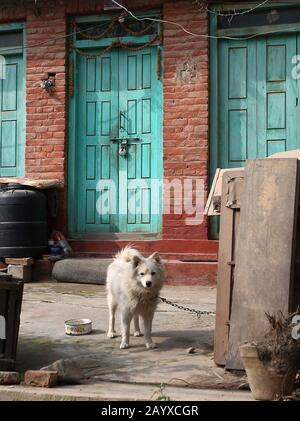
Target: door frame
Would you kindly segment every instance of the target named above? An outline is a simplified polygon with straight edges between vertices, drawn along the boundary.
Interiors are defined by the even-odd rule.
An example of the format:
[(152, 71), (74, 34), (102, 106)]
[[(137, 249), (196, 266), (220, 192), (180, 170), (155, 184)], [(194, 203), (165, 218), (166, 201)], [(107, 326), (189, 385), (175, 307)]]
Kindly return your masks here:
[(21, 113), (23, 119), (22, 124), (23, 125), (22, 130), (23, 144), (21, 149), (20, 147), (20, 155), (18, 158), (20, 163), (19, 167), (19, 171), (16, 176), (20, 177), (25, 176), (25, 161), (26, 139), (26, 76), (26, 26), (25, 22), (16, 22), (12, 23), (8, 23), (0, 24), (0, 33), (11, 32), (22, 32), (22, 39), (23, 45), (20, 47), (0, 47), (0, 55), (22, 55), (22, 73), (24, 92), (24, 100), (21, 105), (20, 109)]
[[(209, 65), (210, 69), (209, 76), (209, 160), (208, 164), (209, 166), (209, 187), (213, 181), (216, 170), (219, 164), (219, 144), (218, 140), (219, 126), (219, 75), (218, 68), (219, 42), (218, 38), (223, 37), (246, 37), (261, 32), (264, 38), (268, 32), (274, 35), (283, 35), (291, 33), (300, 33), (300, 22), (296, 24), (271, 25), (255, 27), (246, 27), (227, 29), (218, 29), (217, 24), (217, 15), (211, 13), (209, 17), (209, 34), (211, 37), (209, 43)], [(273, 8), (300, 8), (293, 2), (270, 2), (260, 8), (260, 10), (269, 10)], [(214, 232), (218, 224), (217, 217), (211, 217), (209, 221), (209, 237), (212, 239), (218, 239)], [(232, 9), (232, 5), (219, 4), (210, 7), (217, 11), (221, 11), (225, 12)], [(245, 2), (238, 7), (235, 4), (235, 9), (241, 10), (253, 7), (253, 4)]]
[[(76, 88), (78, 81), (77, 53), (70, 48), (68, 56), (67, 86), (68, 92), (68, 138), (67, 181), (67, 215), (68, 235), (72, 238), (77, 238), (92, 237), (96, 234), (82, 233), (78, 232), (77, 225), (78, 227), (77, 186), (77, 174), (75, 164), (77, 155), (76, 146), (76, 124), (77, 102)], [(72, 34), (71, 41), (76, 47), (84, 50), (99, 48), (104, 48), (112, 44), (113, 38), (105, 38), (93, 41), (93, 45), (90, 44), (88, 40), (80, 40), (76, 41), (76, 35)], [(99, 21), (110, 21), (115, 14), (92, 15), (76, 17), (71, 17), (71, 20), (77, 23), (85, 23)], [(125, 43), (132, 42), (143, 44), (151, 40), (152, 36), (143, 35), (138, 37), (132, 36), (119, 37), (118, 40)], [(153, 9), (146, 12), (136, 12), (135, 15), (141, 18), (162, 13), (159, 9)], [(160, 48), (161, 54), (161, 74), (163, 74), (163, 47), (162, 42), (152, 45)], [(160, 234), (162, 226), (162, 205), (161, 203), (160, 221), (159, 225), (160, 229), (156, 234)], [(162, 126), (163, 122), (163, 89), (162, 91), (161, 102)], [(161, 150), (163, 146), (163, 126), (161, 129)], [(163, 178), (163, 158), (161, 161), (161, 178)], [(118, 235), (125, 235), (132, 236), (132, 233), (115, 233)], [(162, 34), (162, 28), (160, 25), (158, 33)], [(107, 237), (107, 232), (102, 235)], [(142, 233), (144, 235), (153, 233)], [(101, 236), (101, 231), (97, 236)], [(114, 234), (112, 231), (110, 234)]]

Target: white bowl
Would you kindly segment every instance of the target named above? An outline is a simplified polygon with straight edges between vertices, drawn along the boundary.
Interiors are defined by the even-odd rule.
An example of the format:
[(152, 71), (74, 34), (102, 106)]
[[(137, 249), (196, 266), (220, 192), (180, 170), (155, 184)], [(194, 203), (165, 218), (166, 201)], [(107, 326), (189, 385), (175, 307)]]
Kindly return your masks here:
[(81, 335), (85, 335), (91, 333), (92, 329), (92, 321), (89, 319), (71, 319), (73, 320), (69, 320), (65, 321), (65, 333), (68, 335), (74, 335), (72, 336)]

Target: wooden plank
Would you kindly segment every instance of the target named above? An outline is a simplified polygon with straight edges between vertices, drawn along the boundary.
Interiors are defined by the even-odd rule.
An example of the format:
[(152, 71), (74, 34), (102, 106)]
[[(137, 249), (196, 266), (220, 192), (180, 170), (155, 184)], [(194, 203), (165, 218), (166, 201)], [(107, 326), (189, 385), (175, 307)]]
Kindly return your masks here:
[(0, 177), (0, 184), (6, 184), (13, 183), (20, 184), (33, 187), (39, 189), (61, 188), (64, 186), (64, 182), (60, 180), (52, 179), (47, 179), (43, 180), (41, 179), (37, 180), (23, 177)]
[(214, 337), (214, 359), (216, 364), (221, 365), (225, 365), (225, 357), (228, 346), (229, 325), (231, 305), (231, 294), (233, 282), (234, 264), (230, 264), (235, 261), (235, 246), (239, 220), (239, 208), (232, 209), (227, 206), (228, 183), (230, 180), (243, 178), (244, 174), (244, 170), (240, 168), (240, 171), (235, 171), (227, 170), (223, 175), (221, 209), (220, 234), (218, 267), (217, 284), (217, 302), (216, 321)]
[(291, 158), (286, 159), (276, 159), (248, 161), (246, 166), (243, 202), (240, 217), (240, 227), (238, 235), (238, 245), (236, 257), (235, 280), (233, 289), (228, 352), (226, 358), (226, 369), (243, 369), (239, 354), (239, 346), (244, 343), (259, 340), (263, 337), (267, 324), (265, 312), (269, 312), (281, 310), (286, 313), (290, 310), (291, 297), (293, 289), (293, 272), (295, 227), (297, 218), (299, 181), (298, 160)]
[(26, 257), (28, 258), (7, 258), (6, 257), (5, 262), (8, 266), (9, 264), (13, 265), (17, 265), (28, 266), (33, 265), (34, 261), (34, 259), (30, 257)]

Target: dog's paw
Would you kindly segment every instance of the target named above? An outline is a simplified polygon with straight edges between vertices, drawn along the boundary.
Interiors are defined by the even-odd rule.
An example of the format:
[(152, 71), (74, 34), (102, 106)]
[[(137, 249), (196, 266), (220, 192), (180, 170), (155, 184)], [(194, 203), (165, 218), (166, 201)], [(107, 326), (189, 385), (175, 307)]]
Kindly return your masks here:
[(107, 335), (107, 337), (111, 339), (116, 337), (116, 332), (108, 332)]
[(152, 343), (146, 343), (145, 345), (147, 349), (153, 349), (157, 348), (157, 345), (155, 343), (151, 342)]
[(138, 331), (135, 331), (134, 334), (135, 337), (139, 337), (143, 336), (142, 332)]
[(125, 342), (122, 342), (120, 345), (120, 349), (125, 349), (129, 348), (129, 344)]

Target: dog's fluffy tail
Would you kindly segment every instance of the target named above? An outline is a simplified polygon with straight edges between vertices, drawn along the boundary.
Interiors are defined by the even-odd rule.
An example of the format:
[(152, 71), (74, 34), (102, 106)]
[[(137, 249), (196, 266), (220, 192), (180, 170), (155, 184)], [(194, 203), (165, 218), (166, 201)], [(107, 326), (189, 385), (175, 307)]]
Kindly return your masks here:
[(142, 257), (141, 253), (140, 252), (129, 245), (125, 247), (116, 254), (115, 258), (119, 260), (119, 259), (123, 261), (128, 262), (132, 261), (133, 257), (136, 256)]

